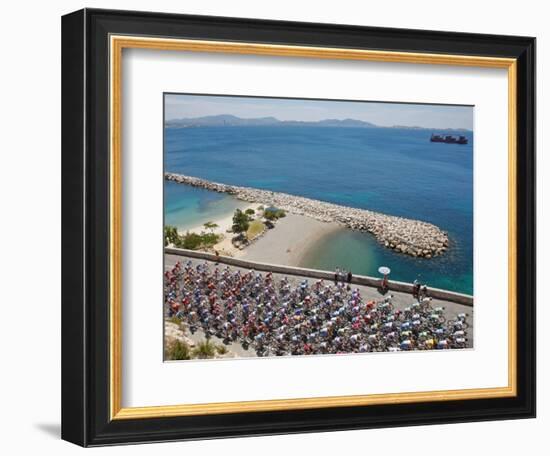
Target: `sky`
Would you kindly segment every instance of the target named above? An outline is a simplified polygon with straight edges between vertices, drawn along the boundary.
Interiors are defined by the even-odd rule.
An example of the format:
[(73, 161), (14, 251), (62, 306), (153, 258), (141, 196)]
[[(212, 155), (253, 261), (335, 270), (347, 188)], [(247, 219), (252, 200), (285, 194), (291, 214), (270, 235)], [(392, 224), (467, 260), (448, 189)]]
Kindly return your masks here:
[(280, 120), (316, 121), (328, 119), (343, 119), (350, 118), (369, 122), (381, 126), (389, 126), (400, 125), (439, 129), (450, 128), (462, 128), (473, 130), (473, 106), (440, 105), (343, 101), (335, 101), (295, 99), (284, 99), (249, 97), (237, 97), (201, 95), (165, 94), (165, 119), (193, 118), (213, 115), (228, 114), (243, 118), (274, 117)]

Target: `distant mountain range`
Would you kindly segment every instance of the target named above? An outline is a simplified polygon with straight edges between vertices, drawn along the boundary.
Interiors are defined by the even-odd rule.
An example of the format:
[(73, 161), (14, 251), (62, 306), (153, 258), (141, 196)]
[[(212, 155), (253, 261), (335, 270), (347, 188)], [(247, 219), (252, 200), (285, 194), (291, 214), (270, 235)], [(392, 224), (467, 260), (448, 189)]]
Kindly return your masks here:
[[(369, 122), (355, 119), (328, 119), (317, 121), (304, 121), (290, 120), (282, 121), (273, 117), (249, 118), (241, 118), (236, 116), (224, 114), (222, 115), (217, 115), (194, 118), (171, 119), (165, 121), (166, 128), (192, 128), (196, 127), (233, 126), (305, 126), (328, 127), (378, 128), (420, 129), (427, 129), (427, 128), (412, 126), (404, 126), (382, 127)], [(469, 131), (464, 129), (449, 129), (430, 129), (428, 130), (447, 131)]]

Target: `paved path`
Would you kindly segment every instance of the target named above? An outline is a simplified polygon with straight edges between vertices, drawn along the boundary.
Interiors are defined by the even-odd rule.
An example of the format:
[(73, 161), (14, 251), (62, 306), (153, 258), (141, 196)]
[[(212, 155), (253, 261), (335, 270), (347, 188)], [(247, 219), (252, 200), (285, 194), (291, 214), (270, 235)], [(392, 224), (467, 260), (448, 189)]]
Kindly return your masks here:
[[(470, 349), (473, 345), (474, 330), (473, 325), (473, 309), (472, 307), (438, 299), (433, 299), (432, 304), (435, 307), (444, 307), (444, 316), (448, 319), (454, 319), (458, 313), (468, 313), (467, 322), (469, 324), (468, 335), (468, 346)], [(410, 306), (415, 301), (411, 294), (399, 292), (390, 292), (393, 296), (392, 303), (396, 309), (403, 309)], [(165, 270), (171, 269), (175, 265), (177, 261), (184, 262), (191, 260), (195, 264), (205, 261), (179, 255), (165, 254)], [(376, 288), (353, 284), (354, 288), (359, 288), (361, 294), (366, 300), (373, 299), (380, 300), (382, 296)], [(236, 344), (232, 344), (227, 348), (233, 352), (237, 352), (239, 356), (256, 356), (253, 350), (244, 351), (241, 346), (235, 347), (230, 346)], [(298, 275), (295, 276), (288, 274), (283, 275), (288, 278), (293, 284), (298, 284), (305, 278)], [(197, 341), (201, 340), (203, 334), (199, 334), (192, 338)], [(274, 279), (281, 278), (284, 276), (278, 273), (273, 274)], [(233, 269), (238, 269), (247, 272), (246, 269), (234, 266), (228, 266)], [(217, 343), (223, 342), (216, 338), (212, 339)], [(315, 279), (308, 278), (310, 283), (314, 283)], [(214, 262), (207, 261), (210, 265)]]

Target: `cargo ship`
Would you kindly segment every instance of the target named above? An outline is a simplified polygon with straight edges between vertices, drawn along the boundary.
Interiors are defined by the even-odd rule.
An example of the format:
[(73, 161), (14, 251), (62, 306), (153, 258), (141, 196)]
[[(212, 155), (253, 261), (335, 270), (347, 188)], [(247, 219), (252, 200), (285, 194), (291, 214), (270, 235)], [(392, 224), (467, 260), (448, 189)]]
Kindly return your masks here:
[(450, 144), (468, 144), (468, 140), (465, 136), (461, 135), (460, 136), (432, 134), (430, 140), (432, 142), (436, 142)]

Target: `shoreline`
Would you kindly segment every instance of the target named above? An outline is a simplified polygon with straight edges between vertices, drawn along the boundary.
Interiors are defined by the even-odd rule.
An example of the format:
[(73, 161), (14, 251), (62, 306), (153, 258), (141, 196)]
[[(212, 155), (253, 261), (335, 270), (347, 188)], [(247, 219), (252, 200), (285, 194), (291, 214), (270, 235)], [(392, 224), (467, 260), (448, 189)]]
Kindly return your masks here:
[[(219, 255), (255, 262), (287, 265), (294, 267), (330, 269), (343, 266), (357, 274), (377, 275), (372, 266), (374, 262), (398, 268), (402, 267), (406, 272), (412, 267), (410, 261), (425, 261), (427, 265), (431, 260), (420, 258), (416, 259), (407, 255), (394, 255), (391, 250), (384, 252), (385, 248), (367, 234), (359, 231), (354, 231), (336, 222), (323, 222), (306, 215), (298, 215), (288, 212), (287, 216), (278, 220), (273, 229), (267, 229), (246, 246), (238, 248), (232, 244), (233, 233), (225, 231), (232, 226), (232, 202), (229, 202), (226, 210), (216, 215), (206, 214), (203, 222), (210, 221), (219, 225), (213, 232), (222, 235), (223, 239), (211, 247), (199, 249), (201, 251), (213, 253), (217, 251)], [(323, 253), (328, 243), (335, 239), (344, 250), (350, 246), (345, 241), (342, 245), (342, 240), (351, 237), (352, 249), (337, 260), (327, 262), (326, 257)], [(428, 272), (423, 280), (443, 289), (449, 289), (461, 293), (472, 293), (471, 285), (465, 281), (464, 286), (452, 286), (444, 280), (439, 280), (437, 274)], [(178, 229), (179, 234), (185, 234), (186, 231), (198, 233), (203, 232), (207, 233), (212, 232), (194, 219), (189, 228)], [(261, 202), (252, 204), (242, 202), (241, 211), (252, 207), (256, 212), (259, 206), (267, 206)], [(404, 274), (397, 280), (410, 281), (417, 274)], [(436, 262), (451, 260), (452, 256), (446, 255), (437, 258)], [(364, 243), (355, 246), (357, 236), (365, 236)], [(360, 249), (362, 261), (354, 260), (357, 249)], [(379, 262), (373, 260), (380, 255), (389, 255), (390, 259), (382, 256)], [(234, 195), (226, 195), (232, 200), (237, 201)], [(352, 263), (348, 265), (348, 257)]]
[[(232, 226), (233, 213), (218, 219), (204, 221), (215, 223), (218, 227), (211, 229), (205, 228), (203, 224), (182, 230), (177, 227), (179, 234), (192, 233), (211, 232), (223, 236), (222, 240), (213, 247), (219, 254), (253, 261), (272, 262), (293, 266), (299, 266), (304, 257), (315, 244), (324, 237), (342, 228), (339, 224), (332, 222), (323, 222), (305, 215), (299, 215), (290, 213), (276, 222), (274, 228), (265, 230), (263, 234), (249, 245), (241, 250), (232, 245), (231, 239), (234, 234), (228, 231)], [(240, 209), (244, 211), (249, 208), (256, 210), (262, 204), (250, 204)]]
[(367, 232), (373, 235), (382, 245), (399, 253), (428, 259), (445, 253), (449, 244), (448, 234), (433, 224), (417, 220), (394, 216), (357, 208), (350, 207), (283, 193), (238, 186), (227, 185), (193, 177), (172, 173), (165, 173), (165, 179), (170, 181), (231, 195), (240, 200), (255, 204), (261, 204), (280, 208), (291, 214), (306, 216), (321, 222), (330, 222), (353, 230)]
[[(222, 240), (212, 247), (222, 255), (234, 257), (241, 257), (244, 252), (233, 246), (231, 239), (234, 234), (227, 231), (231, 229), (233, 216), (234, 212), (231, 212), (220, 218), (205, 220), (203, 224), (192, 227), (181, 229), (181, 227), (175, 227), (180, 235), (184, 235), (186, 233), (195, 233), (200, 234), (201, 232), (208, 233), (213, 233), (222, 236)], [(240, 208), (243, 212), (248, 209), (252, 209), (256, 210), (259, 204), (249, 204), (241, 206)], [(205, 228), (204, 223), (212, 222), (218, 226), (214, 228)]]
[(263, 236), (244, 249), (239, 257), (246, 260), (281, 264), (298, 267), (304, 257), (317, 242), (325, 236), (342, 228), (336, 222), (322, 222), (307, 216), (289, 213), (286, 217), (278, 220), (274, 228), (267, 230)]
[[(211, 231), (217, 234), (230, 234), (226, 231), (232, 228), (232, 219), (235, 211), (229, 213), (221, 218), (206, 220), (203, 224), (181, 230), (177, 227), (178, 232), (183, 235), (186, 231), (199, 233), (202, 231), (206, 232)], [(249, 204), (240, 208), (243, 212), (248, 209), (252, 209), (256, 210), (259, 205), (257, 204)], [(219, 226), (215, 227), (217, 228), (209, 229), (204, 227), (204, 223), (209, 223), (207, 222), (212, 222)]]

